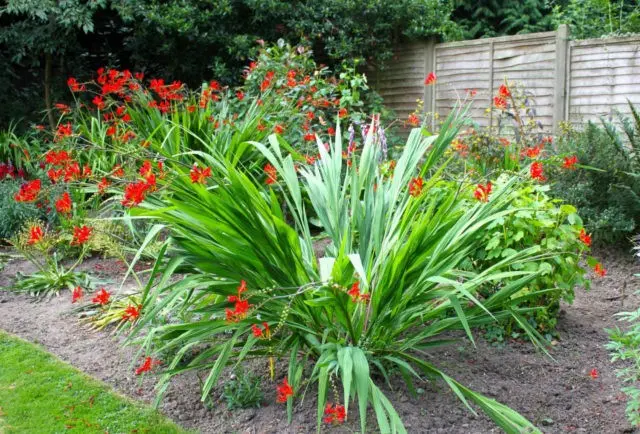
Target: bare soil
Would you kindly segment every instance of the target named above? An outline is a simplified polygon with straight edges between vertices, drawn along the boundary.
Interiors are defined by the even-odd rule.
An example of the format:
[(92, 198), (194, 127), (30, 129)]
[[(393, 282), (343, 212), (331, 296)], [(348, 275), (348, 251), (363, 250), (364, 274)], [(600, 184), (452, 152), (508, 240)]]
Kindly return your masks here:
[[(547, 433), (614, 433), (633, 432), (624, 417), (625, 397), (620, 392), (621, 386), (604, 346), (608, 339), (604, 329), (615, 326), (614, 313), (637, 308), (640, 299), (634, 292), (640, 283), (633, 275), (640, 272), (640, 266), (627, 252), (597, 252), (609, 271), (605, 278), (595, 278), (591, 291), (577, 290), (573, 305), (564, 305), (558, 324), (559, 338), (551, 350), (553, 359), (535, 351), (529, 343), (513, 341), (496, 348), (479, 336), (476, 348), (462, 339), (459, 344), (436, 350), (429, 354), (430, 360), (464, 385), (514, 408)], [(95, 331), (72, 311), (71, 296), (67, 291), (48, 301), (36, 301), (27, 295), (0, 290), (0, 328), (37, 343), (67, 362), (109, 384), (122, 393), (150, 403), (155, 396), (153, 375), (142, 378), (134, 376), (136, 348), (122, 347), (120, 338), (111, 331)], [(265, 401), (261, 408), (229, 412), (220, 398), (221, 386), (212, 395), (217, 401), (210, 410), (200, 402), (200, 379), (194, 374), (184, 375), (174, 380), (160, 407), (161, 411), (185, 427), (204, 433), (310, 433), (315, 431), (315, 397), (311, 393), (295, 408), (292, 425), (287, 424), (285, 406), (275, 403), (275, 385), (269, 380), (267, 364), (256, 361), (250, 369), (264, 376)], [(384, 388), (411, 433), (496, 433), (502, 431), (484, 416), (471, 414), (442, 383), (424, 383), (416, 399), (408, 394), (400, 379), (393, 382), (394, 389)], [(115, 261), (91, 258), (81, 268), (115, 279), (124, 274), (124, 266)], [(17, 272), (28, 273), (34, 271), (26, 261), (14, 260), (0, 274), (0, 286), (10, 287)], [(357, 432), (357, 420), (351, 420), (346, 426), (326, 428), (326, 432)], [(600, 375), (594, 380), (589, 374), (594, 367)]]

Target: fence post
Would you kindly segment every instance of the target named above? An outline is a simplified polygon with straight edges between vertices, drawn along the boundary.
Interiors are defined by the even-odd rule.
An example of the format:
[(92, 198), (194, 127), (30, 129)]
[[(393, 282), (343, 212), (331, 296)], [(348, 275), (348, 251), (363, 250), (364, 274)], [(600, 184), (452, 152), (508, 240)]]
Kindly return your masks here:
[[(424, 74), (425, 78), (430, 72), (435, 72), (436, 67), (435, 62), (435, 38), (432, 38), (427, 39), (424, 50)], [(435, 118), (433, 114), (435, 111), (435, 85), (429, 86), (425, 85), (423, 93), (423, 114), (432, 113), (432, 129), (435, 128)]]
[(567, 93), (566, 89), (567, 81), (567, 63), (569, 60), (567, 57), (568, 49), (569, 27), (565, 24), (560, 24), (556, 32), (555, 72), (553, 108), (553, 133), (557, 134), (560, 122), (565, 120), (565, 112)]

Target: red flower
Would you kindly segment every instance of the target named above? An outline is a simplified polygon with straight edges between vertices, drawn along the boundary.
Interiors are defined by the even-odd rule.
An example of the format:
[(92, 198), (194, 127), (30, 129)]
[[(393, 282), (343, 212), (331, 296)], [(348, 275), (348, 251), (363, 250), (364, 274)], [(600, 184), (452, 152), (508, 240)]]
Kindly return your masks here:
[(30, 229), (30, 236), (27, 242), (28, 245), (31, 245), (36, 244), (42, 240), (44, 234), (42, 228), (38, 225), (36, 226), (32, 226)]
[(500, 143), (500, 144), (506, 147), (510, 146), (511, 143), (510, 142), (507, 138), (500, 138), (498, 139)]
[(71, 123), (65, 123), (67, 124), (62, 124), (58, 125), (55, 138), (53, 140), (58, 141), (65, 137), (71, 136), (73, 133), (73, 131)]
[(483, 202), (488, 202), (489, 198), (489, 196), (492, 190), (492, 186), (491, 182), (487, 182), (487, 184), (486, 185), (478, 184), (476, 189), (474, 193), (475, 198), (480, 201)]
[(263, 169), (266, 175), (267, 175), (267, 180), (266, 178), (265, 182), (267, 185), (271, 185), (277, 182), (277, 169), (269, 163), (267, 163), (264, 167)]
[(593, 368), (590, 372), (589, 374), (592, 379), (596, 380), (599, 376), (598, 370), (595, 368)]
[(61, 198), (55, 202), (55, 207), (59, 214), (66, 214), (71, 213), (72, 207), (72, 202), (68, 192), (64, 192)]
[(28, 245), (31, 245), (36, 244), (42, 240), (44, 234), (42, 228), (38, 225), (36, 226), (32, 226), (30, 229), (30, 236), (27, 242)]
[(414, 113), (409, 114), (407, 121), (406, 122), (406, 123), (411, 126), (416, 127), (420, 125), (420, 119), (418, 115)]
[(370, 294), (364, 294), (360, 292), (359, 283), (359, 281), (357, 281), (352, 284), (351, 289), (347, 291), (347, 293), (351, 298), (352, 302), (367, 302), (370, 298)]
[(531, 178), (537, 180), (542, 181), (546, 180), (546, 179), (543, 172), (543, 166), (541, 162), (537, 161), (536, 161), (531, 164), (530, 170), (530, 174)]
[(537, 146), (533, 146), (535, 147), (529, 147), (524, 149), (524, 154), (529, 158), (536, 158), (538, 157), (540, 153), (542, 148)]
[(105, 103), (102, 96), (98, 95), (93, 98), (92, 102), (99, 110), (103, 110), (105, 107)]
[(55, 166), (65, 166), (71, 162), (71, 158), (69, 154), (65, 150), (61, 150), (57, 152), (53, 150), (49, 150), (45, 155), (45, 163)]
[(327, 130), (327, 134), (331, 135), (331, 136), (335, 135), (336, 132), (334, 128), (333, 127), (329, 127)]
[(62, 103), (58, 103), (54, 104), (55, 108), (59, 110), (63, 114), (68, 114), (71, 112), (71, 108), (67, 105)]
[(231, 322), (235, 322), (246, 317), (246, 314), (251, 306), (247, 300), (242, 298), (242, 294), (247, 290), (246, 283), (243, 279), (237, 289), (237, 295), (233, 295), (228, 297), (228, 301), (235, 304), (233, 310), (229, 309), (225, 309), (226, 320)]
[(285, 378), (282, 383), (282, 384), (277, 386), (277, 402), (279, 403), (283, 403), (287, 402), (288, 398), (294, 394), (293, 389), (289, 383), (288, 384), (288, 380), (285, 376)]
[(435, 84), (437, 80), (437, 77), (435, 73), (434, 72), (430, 72), (426, 77), (424, 81), (424, 83), (426, 86)]
[(150, 187), (148, 183), (144, 181), (140, 181), (133, 183), (129, 184), (125, 187), (123, 200), (121, 202), (122, 205), (126, 207), (132, 207), (137, 205), (141, 203), (145, 198)]
[(564, 159), (563, 168), (568, 169), (575, 169), (575, 165), (578, 161), (577, 156), (574, 155), (569, 157), (564, 157)]
[(98, 184), (98, 192), (99, 194), (103, 194), (105, 193), (107, 188), (109, 187), (110, 183), (106, 177), (105, 178), (104, 176)]
[(254, 336), (258, 338), (265, 337), (269, 338), (270, 336), (270, 330), (269, 325), (265, 322), (261, 323), (263, 324), (264, 330), (260, 328), (257, 324), (252, 325), (252, 331)]
[(150, 357), (146, 357), (144, 361), (141, 366), (140, 366), (135, 370), (135, 374), (138, 375), (143, 374), (141, 373), (152, 371), (153, 367), (161, 364), (161, 361), (157, 360), (154, 359)]
[(585, 232), (584, 228), (580, 231), (579, 235), (579, 239), (587, 246), (591, 246), (592, 240), (591, 236)]
[(110, 137), (116, 135), (117, 131), (117, 128), (115, 124), (110, 126), (106, 129), (105, 135)]
[(594, 271), (597, 275), (601, 277), (605, 277), (607, 272), (605, 268), (603, 267), (601, 263), (597, 263), (594, 267)]
[(345, 406), (338, 404), (334, 406), (328, 403), (327, 404), (324, 412), (325, 418), (323, 419), (325, 423), (330, 424), (341, 424), (345, 422), (346, 416)]
[(72, 293), (72, 303), (75, 303), (82, 299), (83, 295), (83, 291), (81, 287), (79, 286), (75, 288)]
[(511, 96), (510, 90), (509, 89), (505, 84), (501, 84), (498, 90), (498, 94), (500, 97), (507, 98)]
[(128, 320), (132, 322), (136, 321), (139, 317), (141, 312), (142, 306), (138, 305), (129, 305), (125, 310), (125, 311), (122, 316), (123, 320)]
[(284, 127), (278, 124), (276, 124), (273, 129), (273, 132), (277, 134), (282, 134), (284, 131)]
[(314, 141), (315, 139), (315, 134), (313, 133), (308, 133), (304, 135), (303, 138), (306, 141)]
[(41, 179), (36, 179), (21, 185), (19, 192), (15, 194), (14, 198), (16, 202), (32, 202), (36, 200), (38, 196), (41, 189)]
[(493, 103), (494, 107), (501, 110), (505, 110), (507, 107), (507, 101), (505, 98), (498, 96), (497, 96), (493, 98)]
[(236, 98), (240, 101), (242, 101), (243, 100), (245, 96), (243, 92), (241, 91), (237, 91), (236, 94)]
[(74, 232), (73, 239), (70, 245), (81, 245), (87, 242), (92, 234), (93, 228), (84, 225), (81, 227), (76, 226), (73, 230)]
[(414, 178), (409, 182), (408, 186), (409, 190), (409, 194), (414, 197), (418, 197), (422, 194), (423, 186), (423, 179), (421, 178)]
[(77, 92), (84, 91), (86, 86), (77, 82), (76, 78), (72, 77), (70, 77), (67, 81), (67, 85), (68, 85), (72, 92)]
[(312, 165), (314, 164), (316, 160), (315, 157), (307, 155), (305, 155), (305, 159), (307, 164)]
[(211, 168), (209, 167), (203, 168), (199, 168), (195, 163), (190, 172), (191, 181), (194, 183), (206, 184), (206, 179), (211, 176)]
[(94, 296), (91, 301), (96, 304), (103, 305), (109, 304), (111, 293), (107, 291), (103, 288), (101, 288)]
[(124, 171), (120, 165), (116, 164), (112, 169), (112, 176), (118, 178), (124, 176)]
[(339, 118), (343, 118), (347, 116), (348, 114), (348, 112), (346, 108), (341, 108), (338, 112), (338, 116)]
[(477, 90), (475, 89), (465, 89), (466, 92), (468, 97), (473, 98), (477, 95)]

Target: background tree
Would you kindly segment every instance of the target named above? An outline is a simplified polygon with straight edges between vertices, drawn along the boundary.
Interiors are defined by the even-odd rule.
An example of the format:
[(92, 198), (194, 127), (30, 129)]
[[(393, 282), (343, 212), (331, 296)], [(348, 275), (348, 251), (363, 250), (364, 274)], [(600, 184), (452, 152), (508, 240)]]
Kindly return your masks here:
[(22, 74), (27, 73), (27, 79), (36, 82), (42, 81), (42, 91), (50, 125), (55, 126), (54, 115), (52, 109), (52, 91), (54, 62), (59, 61), (70, 51), (77, 42), (79, 33), (87, 34), (94, 31), (93, 17), (96, 11), (106, 6), (106, 0), (91, 0), (87, 1), (75, 0), (8, 0), (0, 12), (0, 42), (3, 48), (0, 57), (0, 63), (12, 78), (19, 83), (25, 78)]

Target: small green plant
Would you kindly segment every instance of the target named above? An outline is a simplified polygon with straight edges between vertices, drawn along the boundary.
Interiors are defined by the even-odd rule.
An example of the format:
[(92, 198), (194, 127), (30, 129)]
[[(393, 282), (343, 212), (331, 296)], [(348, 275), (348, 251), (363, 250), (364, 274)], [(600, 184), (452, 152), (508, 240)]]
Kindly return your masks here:
[(223, 396), (227, 403), (227, 407), (231, 410), (241, 408), (260, 407), (263, 400), (263, 393), (261, 387), (261, 378), (253, 373), (246, 373), (243, 368), (239, 367), (225, 384), (223, 391)]
[(626, 330), (622, 330), (618, 327), (608, 330), (610, 341), (605, 347), (611, 352), (611, 361), (615, 362), (619, 361), (626, 362), (626, 366), (617, 370), (616, 375), (627, 385), (621, 389), (623, 393), (627, 395), (626, 415), (630, 423), (635, 426), (640, 426), (640, 388), (638, 381), (640, 381), (640, 307), (638, 310), (629, 312), (621, 312), (616, 315), (620, 321), (626, 322), (629, 326)]

